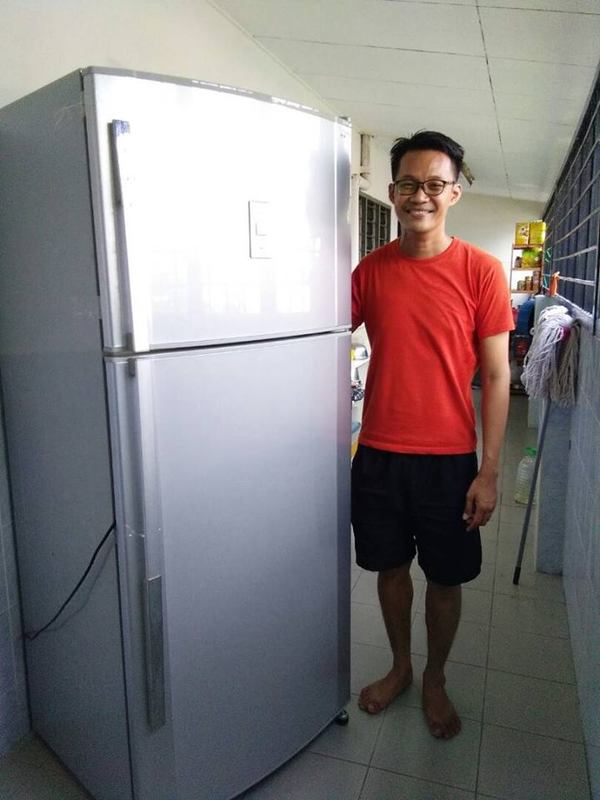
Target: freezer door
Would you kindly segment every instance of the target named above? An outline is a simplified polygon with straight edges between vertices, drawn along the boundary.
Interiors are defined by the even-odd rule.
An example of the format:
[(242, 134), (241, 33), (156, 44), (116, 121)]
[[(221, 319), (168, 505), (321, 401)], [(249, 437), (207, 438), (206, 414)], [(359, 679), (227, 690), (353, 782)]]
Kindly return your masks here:
[(105, 346), (109, 352), (125, 348), (139, 352), (199, 344), (251, 340), (349, 327), (350, 251), (349, 247), (350, 127), (273, 98), (205, 84), (92, 73), (84, 77)]
[[(118, 490), (118, 536), (128, 567), (126, 626), (128, 686), (136, 795), (144, 800), (205, 798), (228, 800), (268, 774), (304, 746), (333, 719), (349, 698), (349, 620), (350, 528), (349, 511), (350, 403), (348, 386), (349, 334), (330, 335), (141, 357), (134, 361), (110, 360), (108, 367)], [(152, 620), (143, 606), (148, 599), (156, 611)], [(139, 438), (139, 451), (126, 443)], [(163, 692), (155, 680), (164, 675)]]

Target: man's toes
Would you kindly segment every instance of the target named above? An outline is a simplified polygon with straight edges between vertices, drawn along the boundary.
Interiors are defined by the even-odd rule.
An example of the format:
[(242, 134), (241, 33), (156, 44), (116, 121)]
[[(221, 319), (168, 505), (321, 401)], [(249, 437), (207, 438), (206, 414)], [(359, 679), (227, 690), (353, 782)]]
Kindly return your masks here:
[(374, 715), (379, 713), (381, 709), (378, 703), (368, 698), (361, 695), (358, 701), (358, 705), (360, 709), (370, 714)]

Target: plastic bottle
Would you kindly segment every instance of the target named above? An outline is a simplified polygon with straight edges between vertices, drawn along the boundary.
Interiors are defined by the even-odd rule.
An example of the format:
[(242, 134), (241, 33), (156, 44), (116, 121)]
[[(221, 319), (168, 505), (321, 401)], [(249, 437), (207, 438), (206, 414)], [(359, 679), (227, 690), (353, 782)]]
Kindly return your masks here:
[(531, 446), (524, 449), (524, 455), (519, 464), (517, 469), (514, 498), (517, 503), (527, 504), (529, 499), (529, 495), (532, 482), (537, 450)]

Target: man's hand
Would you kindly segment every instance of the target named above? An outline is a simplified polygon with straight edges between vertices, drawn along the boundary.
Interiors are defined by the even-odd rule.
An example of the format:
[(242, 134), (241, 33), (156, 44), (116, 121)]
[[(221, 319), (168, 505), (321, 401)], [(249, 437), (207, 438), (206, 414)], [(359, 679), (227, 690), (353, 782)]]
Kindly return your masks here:
[(466, 501), (463, 515), (463, 519), (467, 522), (467, 530), (470, 531), (478, 527), (486, 525), (490, 518), (495, 508), (497, 500), (497, 475), (494, 473), (485, 473), (479, 472), (470, 486), (466, 496)]

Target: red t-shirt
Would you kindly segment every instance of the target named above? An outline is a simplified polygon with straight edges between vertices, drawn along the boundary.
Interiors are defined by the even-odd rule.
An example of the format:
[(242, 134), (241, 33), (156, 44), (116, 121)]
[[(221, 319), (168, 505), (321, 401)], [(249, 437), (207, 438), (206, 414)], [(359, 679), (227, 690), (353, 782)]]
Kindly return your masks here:
[(514, 327), (507, 283), (502, 264), (489, 254), (455, 237), (444, 252), (432, 258), (416, 259), (400, 253), (398, 239), (364, 257), (352, 275), (352, 320), (353, 330), (364, 321), (372, 349), (366, 385), (360, 443), (377, 449), (407, 453), (432, 454), (455, 454), (471, 452), (476, 448), (475, 415), (472, 400), (471, 385), (478, 361), (478, 340), (510, 330)]

